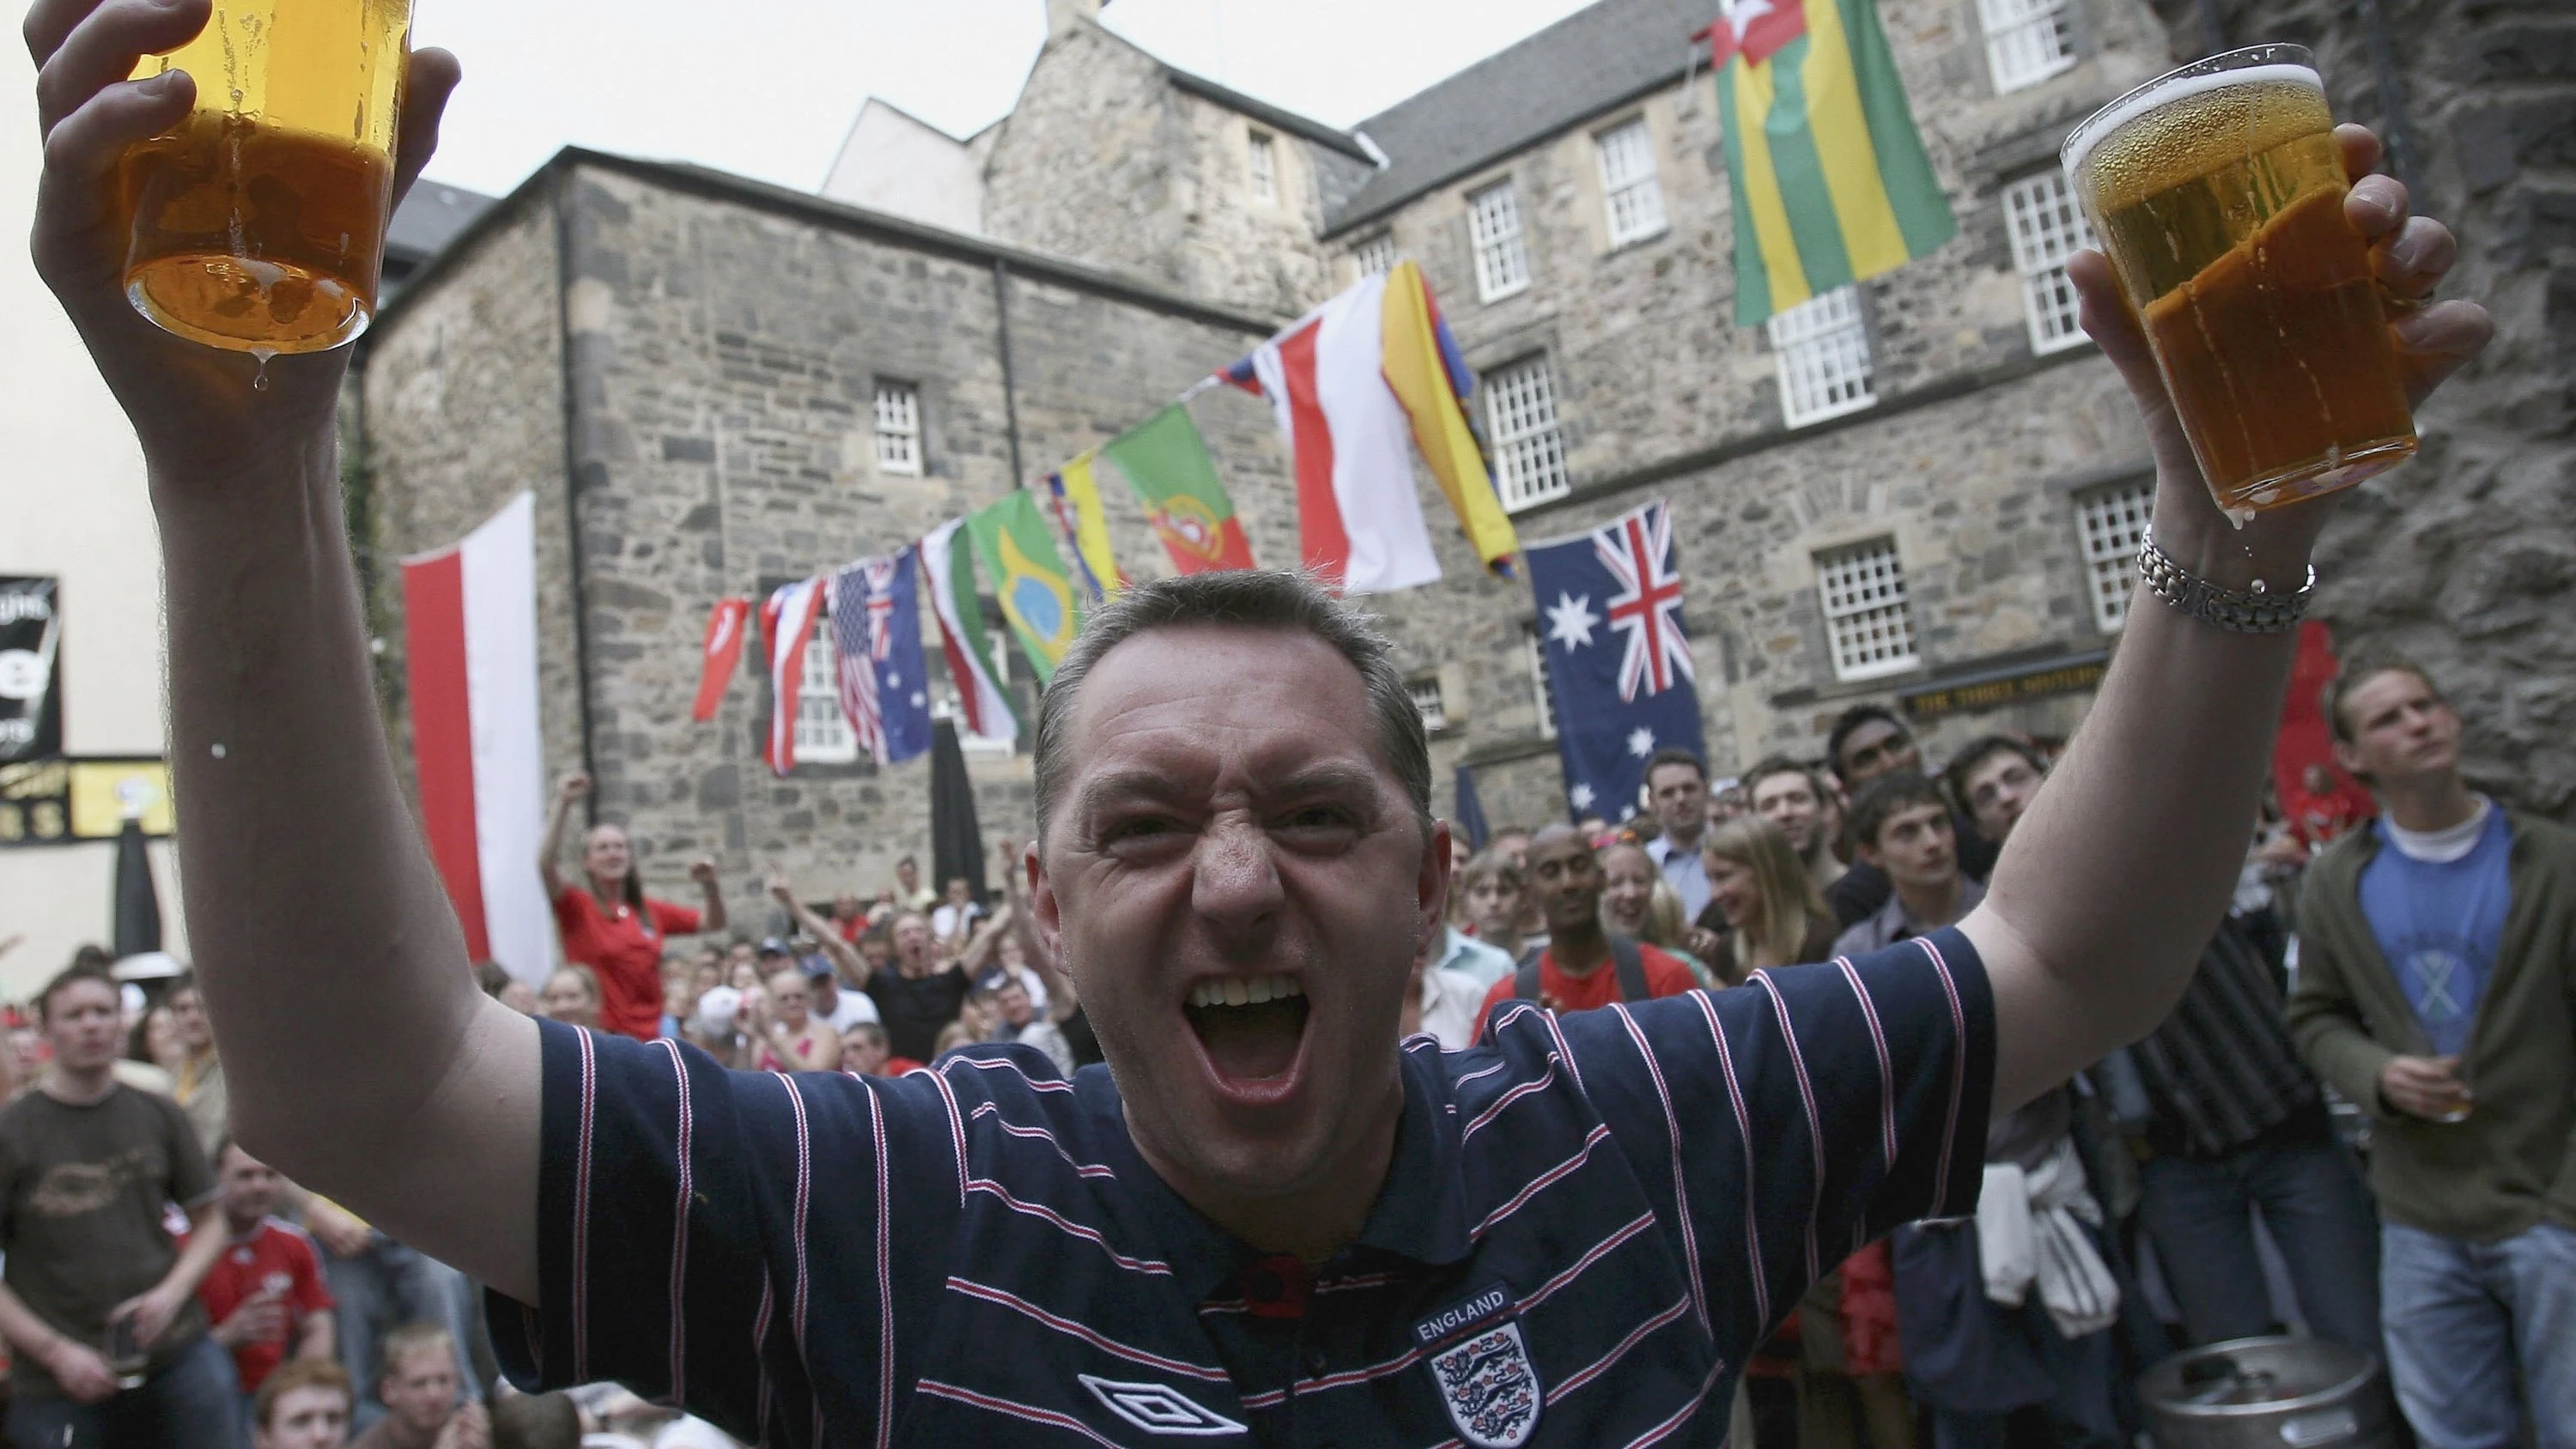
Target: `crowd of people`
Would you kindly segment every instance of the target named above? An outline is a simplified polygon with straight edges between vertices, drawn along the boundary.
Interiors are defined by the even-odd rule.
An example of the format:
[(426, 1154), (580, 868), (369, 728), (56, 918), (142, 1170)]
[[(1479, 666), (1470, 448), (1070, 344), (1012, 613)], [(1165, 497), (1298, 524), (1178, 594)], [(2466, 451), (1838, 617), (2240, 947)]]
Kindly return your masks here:
[[(2382, 1356), (2425, 1444), (2513, 1444), (2518, 1402), (2536, 1423), (2576, 1423), (2567, 1341), (2576, 1324), (2566, 1093), (2576, 1071), (2564, 997), (2576, 864), (2566, 831), (2493, 805), (2459, 777), (2459, 719), (2421, 670), (2395, 663), (2349, 670), (2328, 702), (2341, 764), (2374, 787), (2386, 813), (2308, 858), (2314, 832), (2267, 820), (2182, 1002), (2154, 1033), (1991, 1125), (1976, 1217), (1911, 1224), (1820, 1278), (1753, 1361), (1735, 1412), (1743, 1444), (2124, 1446), (2143, 1425), (2131, 1384), (2176, 1348), (2295, 1330)], [(465, 1278), (275, 1174), (228, 1136), (224, 1074), (195, 982), (87, 951), (14, 1017), (0, 1132), (0, 1325), (12, 1360), (10, 1432), (21, 1449), (87, 1440), (67, 1425), (106, 1423), (108, 1443), (455, 1449), (562, 1443), (619, 1419), (678, 1444), (717, 1443), (712, 1428), (625, 1400), (516, 1395), (500, 1378)], [(1774, 756), (1716, 787), (1694, 755), (1656, 754), (1633, 817), (1500, 830), (1478, 851), (1459, 841), (1448, 923), (1418, 956), (1402, 1029), (1463, 1050), (1513, 1001), (1566, 1013), (1745, 982), (1755, 971), (1865, 954), (1962, 920), (2049, 774), (2050, 752), (2015, 736), (1976, 738), (1933, 772), (1903, 718), (1871, 704), (1844, 713), (1815, 761)], [(733, 932), (710, 865), (694, 867), (702, 908), (645, 895), (619, 826), (590, 828), (571, 877), (557, 871), (565, 821), (589, 785), (577, 775), (561, 787), (543, 861), (566, 962), (537, 988), (486, 962), (483, 989), (519, 1011), (594, 1032), (680, 1040), (740, 1070), (896, 1076), (978, 1043), (1020, 1042), (1065, 1074), (1103, 1059), (1076, 991), (1036, 932), (1014, 841), (1001, 840), (992, 901), (955, 878), (933, 893), (909, 856), (876, 894), (810, 902), (773, 877), (765, 936)]]

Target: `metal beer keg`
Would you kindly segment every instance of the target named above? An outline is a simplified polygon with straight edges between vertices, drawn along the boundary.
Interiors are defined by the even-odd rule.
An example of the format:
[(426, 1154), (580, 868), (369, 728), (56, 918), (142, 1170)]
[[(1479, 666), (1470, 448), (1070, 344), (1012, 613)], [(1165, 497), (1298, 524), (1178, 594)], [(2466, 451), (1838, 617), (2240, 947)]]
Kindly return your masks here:
[(2157, 1449), (2398, 1449), (2401, 1443), (2396, 1412), (2379, 1358), (2338, 1344), (2310, 1339), (2276, 1337), (2237, 1340), (2196, 1349), (2169, 1358), (2143, 1376), (2139, 1386)]

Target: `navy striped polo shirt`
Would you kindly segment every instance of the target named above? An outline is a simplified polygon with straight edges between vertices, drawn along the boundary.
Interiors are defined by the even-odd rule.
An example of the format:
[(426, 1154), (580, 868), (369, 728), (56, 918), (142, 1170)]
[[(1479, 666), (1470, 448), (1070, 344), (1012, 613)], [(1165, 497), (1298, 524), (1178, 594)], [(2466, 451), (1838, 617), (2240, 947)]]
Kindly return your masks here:
[(1557, 1017), (1526, 1004), (1499, 1012), (1485, 1042), (1458, 1053), (1418, 1036), (1403, 1045), (1404, 1106), (1391, 1172), (1355, 1243), (1315, 1269), (1258, 1254), (1188, 1207), (1138, 1156), (1105, 1068), (1063, 1079), (1036, 1050), (989, 1046), (894, 1080), (727, 1072), (692, 1048), (544, 1027), (538, 1308), (492, 1298), (494, 1343), (514, 1379), (529, 1389), (613, 1379), (754, 1442), (788, 1446), (1027, 1445), (1601, 1446), (1720, 1443), (1743, 1361), (1816, 1276), (1901, 1222), (1974, 1210), (1993, 1067), (1993, 1009), (1982, 965), (1963, 936), (1948, 929), (1868, 957), (1757, 974), (1748, 985)]

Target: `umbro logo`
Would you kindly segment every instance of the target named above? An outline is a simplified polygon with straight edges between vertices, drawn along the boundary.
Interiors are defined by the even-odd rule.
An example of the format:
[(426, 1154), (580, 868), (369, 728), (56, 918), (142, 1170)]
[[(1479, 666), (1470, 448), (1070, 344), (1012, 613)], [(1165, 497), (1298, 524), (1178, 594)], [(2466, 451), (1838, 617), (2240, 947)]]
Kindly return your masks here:
[(1209, 1410), (1165, 1385), (1114, 1381), (1079, 1373), (1076, 1378), (1110, 1411), (1137, 1428), (1156, 1435), (1206, 1436), (1248, 1433), (1247, 1426)]

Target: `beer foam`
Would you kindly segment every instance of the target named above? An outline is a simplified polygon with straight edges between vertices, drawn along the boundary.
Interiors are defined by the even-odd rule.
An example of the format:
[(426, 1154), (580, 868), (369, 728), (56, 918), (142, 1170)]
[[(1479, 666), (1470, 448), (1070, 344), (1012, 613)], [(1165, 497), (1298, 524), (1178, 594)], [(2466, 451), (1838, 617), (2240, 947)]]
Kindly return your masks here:
[[(2149, 82), (2099, 110), (2071, 135), (2062, 151), (2065, 174), (2079, 192), (2096, 191), (2095, 204), (2107, 211), (2184, 182), (2208, 169), (2206, 155), (2190, 143), (2224, 124), (2245, 130), (2244, 154), (2252, 154), (2316, 130), (2318, 117), (2326, 115), (2321, 77), (2310, 66), (2274, 63)], [(2121, 139), (2114, 178), (2087, 179), (2084, 168), (2102, 141)], [(2302, 93), (2294, 97), (2279, 94), (2292, 86)], [(2267, 91), (2279, 97), (2267, 105)]]

